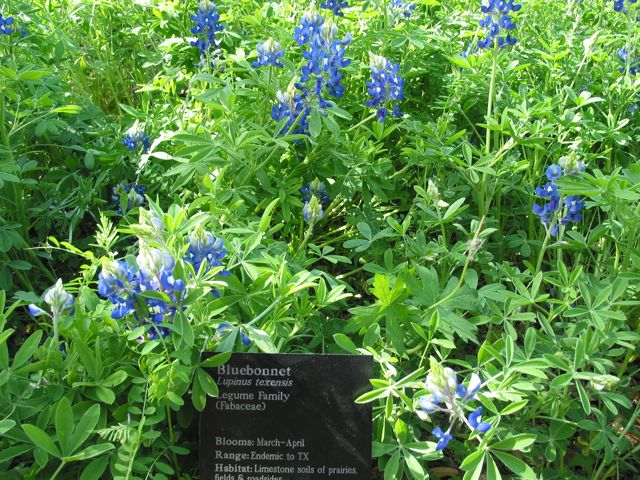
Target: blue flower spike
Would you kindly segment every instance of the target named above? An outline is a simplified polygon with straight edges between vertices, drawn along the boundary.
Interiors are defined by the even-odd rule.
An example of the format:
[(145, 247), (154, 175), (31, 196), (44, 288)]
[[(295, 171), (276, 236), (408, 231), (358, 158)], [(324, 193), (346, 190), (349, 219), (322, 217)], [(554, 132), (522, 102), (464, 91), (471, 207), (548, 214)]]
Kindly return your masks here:
[(198, 11), (190, 17), (195, 24), (191, 29), (191, 33), (197, 36), (196, 40), (191, 42), (191, 46), (197, 47), (203, 55), (210, 48), (216, 49), (220, 43), (215, 34), (223, 30), (223, 26), (219, 24), (220, 17), (215, 4), (208, 0), (202, 0), (199, 5)]
[(14, 17), (7, 17), (5, 18), (0, 12), (0, 35), (11, 35), (14, 31), (14, 29), (10, 26), (14, 24)]
[(413, 2), (407, 2), (403, 0), (392, 0), (389, 6), (390, 6), (392, 13), (398, 16), (403, 17), (406, 19), (411, 17), (416, 7)]
[(335, 16), (342, 16), (345, 14), (341, 11), (348, 6), (348, 2), (339, 0), (328, 0), (321, 3), (321, 8), (331, 10)]
[(365, 105), (377, 108), (376, 116), (379, 122), (383, 122), (389, 113), (389, 108), (392, 107), (391, 114), (396, 117), (403, 117), (397, 102), (404, 99), (404, 80), (399, 74), (400, 64), (393, 64), (386, 58), (378, 55), (370, 54), (370, 59), (371, 81), (366, 84), (370, 98)]
[[(134, 265), (122, 260), (112, 260), (104, 262), (98, 278), (98, 294), (113, 304), (111, 317), (116, 320), (126, 320), (128, 327), (132, 321), (135, 326), (149, 326), (147, 333), (138, 340), (153, 340), (170, 334), (170, 329), (165, 326), (172, 323), (177, 312), (186, 309), (179, 304), (186, 296), (189, 287), (185, 280), (173, 276), (177, 260), (168, 252), (140, 240), (139, 251)], [(222, 260), (227, 253), (222, 240), (199, 226), (188, 237), (189, 244), (183, 261), (192, 264), (196, 272), (205, 274), (212, 268), (222, 266)], [(156, 238), (162, 239), (163, 222), (160, 215), (152, 211), (142, 211), (141, 216), (141, 223), (149, 227)], [(148, 297), (143, 294), (152, 291), (163, 293), (162, 299)], [(216, 275), (227, 275), (230, 273), (223, 270)], [(221, 296), (214, 288), (211, 294)]]
[(140, 128), (136, 122), (126, 133), (124, 138), (121, 141), (122, 145), (124, 145), (129, 151), (133, 152), (139, 150), (143, 153), (147, 153), (150, 145), (150, 137), (146, 134), (144, 130)]
[(552, 164), (544, 171), (548, 180), (544, 187), (536, 187), (534, 191), (536, 196), (548, 200), (543, 204), (533, 203), (532, 212), (540, 218), (540, 220), (551, 236), (557, 236), (560, 225), (566, 225), (580, 221), (583, 217), (581, 212), (585, 205), (579, 196), (572, 195), (564, 197), (555, 181), (559, 179), (564, 175), (578, 175), (586, 170), (583, 162), (579, 161), (576, 154), (572, 153), (559, 159), (558, 164)]
[(258, 45), (257, 49), (258, 55), (258, 60), (253, 62), (252, 65), (255, 68), (270, 66), (283, 68), (283, 64), (280, 62), (280, 58), (284, 56), (285, 53), (280, 43), (271, 38), (270, 38), (262, 44)]
[(479, 21), (479, 25), (486, 29), (487, 33), (485, 38), (477, 42), (477, 47), (489, 49), (493, 47), (496, 40), (499, 47), (505, 47), (516, 43), (517, 39), (510, 34), (516, 26), (510, 15), (513, 12), (518, 12), (521, 8), (521, 4), (514, 4), (514, 0), (483, 0), (481, 10), (485, 16)]

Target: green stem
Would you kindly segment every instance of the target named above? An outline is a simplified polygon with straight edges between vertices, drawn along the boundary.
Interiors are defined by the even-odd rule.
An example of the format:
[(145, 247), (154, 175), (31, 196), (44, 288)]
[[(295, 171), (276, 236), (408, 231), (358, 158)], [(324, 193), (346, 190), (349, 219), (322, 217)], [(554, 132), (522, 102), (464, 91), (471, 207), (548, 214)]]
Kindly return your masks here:
[(61, 463), (53, 474), (50, 480), (55, 480), (59, 474), (66, 464), (66, 463), (63, 459)]
[(550, 239), (550, 232), (547, 228), (546, 233), (538, 258), (536, 265), (536, 270), (534, 273), (534, 277), (539, 272), (540, 272), (545, 253)]
[[(429, 308), (432, 310), (444, 303), (454, 296), (457, 292), (462, 286), (464, 282), (468, 268), (472, 260), (473, 256), (471, 250), (467, 256), (460, 278), (457, 284), (453, 290), (446, 296), (438, 301)], [(486, 217), (482, 217), (480, 221), (477, 229), (471, 242), (473, 246), (478, 240), (479, 236), (482, 231), (483, 225)]]
[[(494, 39), (493, 57), (488, 99), (487, 106), (486, 122), (489, 124), (491, 118), (494, 110), (496, 80), (498, 63), (498, 46), (497, 39)], [(478, 195), (479, 213), (481, 217), (486, 217), (488, 206), (486, 196), (486, 192), (488, 177), (487, 173), (483, 173), (480, 186), (480, 191)], [(491, 151), (491, 142), (492, 130), (488, 127), (486, 130), (485, 145), (485, 155), (489, 155)]]

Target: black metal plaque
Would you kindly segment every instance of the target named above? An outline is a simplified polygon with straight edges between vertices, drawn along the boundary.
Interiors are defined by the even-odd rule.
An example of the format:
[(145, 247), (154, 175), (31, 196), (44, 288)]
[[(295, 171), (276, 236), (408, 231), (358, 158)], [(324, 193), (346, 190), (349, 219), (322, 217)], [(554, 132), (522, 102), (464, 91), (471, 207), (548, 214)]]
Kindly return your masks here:
[(200, 418), (200, 465), (201, 480), (371, 480), (371, 404), (360, 405), (353, 402), (356, 398), (370, 389), (369, 378), (373, 376), (372, 358), (368, 356), (292, 354), (258, 354), (234, 353), (227, 364), (208, 370), (217, 382), (220, 393), (218, 398), (210, 398)]

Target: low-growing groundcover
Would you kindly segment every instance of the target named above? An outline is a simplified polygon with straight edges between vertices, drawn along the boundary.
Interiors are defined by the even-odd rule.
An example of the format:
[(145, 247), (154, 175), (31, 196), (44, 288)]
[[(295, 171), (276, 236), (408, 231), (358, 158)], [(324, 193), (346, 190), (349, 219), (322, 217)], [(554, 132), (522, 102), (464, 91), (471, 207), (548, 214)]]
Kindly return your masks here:
[[(370, 391), (356, 401), (374, 404), (372, 479), (466, 478), (589, 479), (640, 478), (639, 324), (640, 124), (640, 8), (637, 1), (457, 0), (238, 1), (126, 0), (5, 0), (0, 11), (0, 478), (197, 479), (197, 414), (219, 390), (204, 368), (224, 363), (232, 351), (369, 354), (377, 369)], [(203, 363), (201, 352), (220, 352)]]

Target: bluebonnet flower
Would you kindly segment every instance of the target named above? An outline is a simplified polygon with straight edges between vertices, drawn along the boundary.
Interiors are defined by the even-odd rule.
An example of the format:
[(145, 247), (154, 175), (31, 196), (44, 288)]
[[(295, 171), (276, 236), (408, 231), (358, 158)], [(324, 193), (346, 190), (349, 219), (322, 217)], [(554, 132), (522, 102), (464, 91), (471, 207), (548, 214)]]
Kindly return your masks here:
[(284, 134), (289, 133), (295, 123), (296, 127), (290, 132), (296, 134), (309, 134), (309, 116), (311, 112), (311, 107), (308, 101), (308, 96), (306, 92), (297, 93), (292, 84), (286, 92), (277, 92), (276, 97), (279, 103), (272, 107), (271, 115), (274, 120), (279, 121), (286, 118), (287, 120), (280, 133)]
[[(477, 42), (478, 48), (493, 48), (494, 39), (497, 39), (498, 46), (503, 47), (507, 45), (514, 45), (517, 39), (511, 35), (511, 31), (516, 27), (515, 23), (511, 20), (510, 12), (518, 12), (521, 8), (521, 4), (514, 4), (514, 0), (484, 0), (480, 10), (487, 15), (479, 21), (479, 25), (488, 29), (486, 38)], [(506, 36), (502, 35), (503, 31), (507, 31)]]
[(300, 192), (304, 196), (300, 199), (304, 202), (310, 201), (311, 197), (314, 196), (318, 197), (322, 205), (328, 204), (332, 200), (326, 192), (326, 187), (324, 183), (317, 180), (314, 181), (307, 184), (307, 185), (300, 188)]
[(561, 165), (552, 164), (547, 168), (546, 173), (547, 178), (551, 181), (555, 181), (561, 177), (563, 172), (561, 167), (559, 166)]
[(629, 61), (629, 73), (634, 76), (640, 72), (640, 58), (636, 56), (629, 57), (626, 46), (616, 51), (616, 55), (617, 57), (623, 65), (619, 68), (621, 73), (625, 73), (627, 64)]
[(123, 214), (121, 202), (121, 195), (124, 193), (127, 199), (126, 207), (127, 211), (133, 208), (138, 207), (143, 205), (145, 201), (144, 195), (146, 191), (146, 187), (141, 185), (133, 184), (133, 185), (122, 183), (120, 183), (112, 188), (112, 196), (111, 198), (114, 205), (117, 206), (117, 213), (122, 215)]
[(145, 153), (148, 151), (150, 144), (150, 138), (143, 130), (139, 128), (137, 124), (134, 124), (126, 133), (124, 138), (121, 140), (122, 145), (126, 146), (129, 151), (135, 151), (141, 148), (142, 152)]
[(98, 278), (98, 294), (103, 297), (111, 301), (114, 306), (111, 316), (115, 319), (121, 319), (127, 315), (135, 312), (135, 308), (136, 296), (141, 292), (140, 279), (134, 267), (126, 262), (119, 260), (104, 264)]
[(421, 411), (427, 414), (442, 413), (448, 414), (450, 422), (445, 432), (438, 425), (432, 432), (437, 440), (436, 451), (443, 450), (453, 438), (451, 432), (456, 422), (460, 421), (469, 426), (471, 430), (483, 434), (491, 428), (491, 424), (482, 421), (482, 406), (470, 413), (468, 420), (464, 415), (464, 408), (468, 402), (474, 399), (482, 386), (482, 382), (479, 376), (473, 372), (467, 385), (459, 384), (456, 377), (456, 373), (450, 368), (444, 368), (432, 357), (429, 362), (431, 367), (425, 382), (425, 388), (431, 394), (418, 398), (418, 405)]
[(219, 24), (220, 16), (214, 3), (208, 0), (202, 0), (199, 5), (198, 12), (190, 17), (195, 24), (191, 29), (191, 33), (200, 36), (196, 40), (191, 42), (192, 46), (198, 47), (201, 53), (212, 47), (217, 48), (218, 44), (216, 37), (216, 33), (222, 31), (223, 27)]
[(449, 429), (447, 432), (443, 432), (440, 427), (436, 427), (432, 432), (433, 434), (438, 440), (435, 450), (440, 451), (444, 449), (453, 438), (453, 436), (449, 433)]
[(12, 34), (14, 30), (10, 27), (14, 22), (14, 17), (8, 17), (4, 18), (2, 14), (0, 12), (0, 34), (8, 35)]
[[(223, 240), (214, 236), (200, 227), (197, 227), (189, 236), (189, 246), (185, 258), (187, 262), (191, 263), (197, 273), (201, 269), (202, 264), (206, 262), (205, 274), (212, 268), (223, 266), (222, 261), (228, 251), (224, 247)], [(230, 275), (230, 271), (222, 270), (217, 274), (224, 277)], [(219, 296), (218, 292), (215, 288), (211, 291), (215, 296)]]
[(582, 219), (581, 211), (585, 205), (585, 202), (581, 201), (579, 196), (568, 196), (563, 200), (561, 193), (557, 184), (554, 182), (564, 175), (577, 175), (585, 170), (585, 166), (583, 162), (579, 161), (574, 153), (560, 158), (557, 165), (553, 164), (546, 169), (546, 176), (549, 181), (542, 187), (537, 187), (534, 189), (536, 196), (547, 200), (546, 204), (541, 205), (534, 203), (532, 209), (533, 213), (540, 217), (541, 222), (552, 236), (556, 236), (560, 225), (565, 225), (576, 222)]
[(482, 416), (483, 408), (479, 406), (476, 410), (469, 415), (468, 420), (469, 423), (472, 428), (480, 433), (485, 433), (491, 428), (491, 424), (482, 420)]
[[(220, 324), (217, 328), (218, 335), (223, 336), (233, 332), (234, 328), (231, 324), (225, 322)], [(240, 338), (243, 345), (248, 346), (252, 343), (250, 339), (241, 329), (240, 332)]]
[(293, 39), (301, 46), (308, 44), (311, 40), (318, 35), (320, 28), (324, 23), (324, 18), (319, 13), (312, 11), (307, 11), (302, 17), (300, 27), (294, 27)]
[(585, 201), (581, 201), (581, 197), (577, 195), (572, 195), (566, 197), (564, 204), (566, 211), (565, 217), (561, 219), (561, 223), (564, 224), (574, 223), (580, 221), (584, 216), (580, 213), (585, 205)]
[[(109, 300), (114, 306), (111, 315), (113, 319), (122, 319), (131, 314), (140, 325), (155, 325), (147, 334), (147, 339), (152, 339), (169, 334), (169, 330), (160, 325), (171, 322), (176, 312), (176, 305), (181, 299), (186, 289), (184, 282), (173, 277), (173, 270), (175, 262), (171, 255), (158, 249), (152, 248), (141, 242), (139, 254), (136, 258), (136, 267), (123, 261), (112, 261), (104, 264), (102, 270), (99, 275), (98, 290), (99, 295)], [(165, 294), (172, 302), (150, 298), (144, 299), (143, 295), (145, 291), (156, 291)]]
[(283, 66), (279, 59), (284, 56), (284, 51), (281, 45), (276, 41), (270, 38), (262, 44), (258, 45), (257, 49), (258, 55), (258, 60), (253, 62), (252, 65), (254, 68), (258, 68), (269, 65), (282, 68)]
[[(324, 98), (323, 91), (325, 87), (330, 95), (336, 98), (341, 98), (344, 94), (344, 87), (340, 84), (343, 74), (340, 69), (350, 65), (351, 59), (345, 59), (346, 47), (352, 41), (348, 36), (340, 40), (336, 38), (338, 30), (336, 25), (331, 22), (326, 22), (319, 16), (323, 20), (313, 23), (303, 24), (302, 28), (306, 28), (310, 34), (294, 36), (299, 44), (309, 47), (302, 53), (307, 62), (302, 68), (300, 82), (295, 86), (307, 96), (309, 89), (305, 84), (313, 79), (312, 90), (318, 100), (321, 109), (331, 106), (333, 104)], [(300, 43), (303, 38), (304, 42)]]
[[(176, 259), (168, 252), (140, 240), (139, 251), (134, 264), (119, 260), (114, 260), (104, 263), (98, 279), (98, 295), (107, 299), (114, 305), (111, 315), (116, 320), (128, 317), (140, 325), (148, 325), (152, 326), (141, 340), (150, 339), (168, 335), (171, 331), (165, 325), (172, 323), (176, 314), (183, 311), (185, 307), (180, 305), (187, 293), (187, 286), (184, 280), (174, 277)], [(222, 240), (205, 231), (198, 226), (189, 237), (189, 245), (183, 260), (192, 264), (198, 272), (205, 261), (207, 266), (205, 272), (213, 267), (222, 265), (221, 261), (226, 253)], [(150, 232), (161, 243), (163, 226), (161, 217), (154, 211), (141, 211), (141, 225), (148, 227)], [(161, 297), (145, 294), (152, 291), (162, 293)]]
[(51, 317), (55, 320), (61, 315), (64, 314), (71, 313), (73, 309), (74, 297), (65, 291), (64, 286), (61, 279), (58, 279), (54, 286), (48, 289), (45, 293), (43, 298), (45, 303), (50, 307), (50, 315), (48, 312), (34, 304), (28, 304), (28, 310), (32, 316), (37, 316), (45, 315)]
[(323, 218), (324, 214), (323, 206), (329, 203), (331, 199), (326, 192), (326, 188), (324, 184), (317, 179), (307, 185), (300, 188), (300, 192), (303, 194), (302, 201), (305, 202), (302, 212), (303, 212), (303, 216), (307, 222), (314, 223)]
[(392, 0), (390, 4), (391, 10), (396, 14), (405, 18), (410, 18), (416, 7), (412, 2), (407, 2), (403, 0)]
[(637, 0), (614, 0), (614, 10), (618, 12), (627, 13), (633, 4), (637, 3)]
[(302, 211), (304, 219), (308, 222), (314, 224), (318, 221), (324, 217), (324, 211), (320, 202), (317, 197), (313, 196), (310, 201), (304, 204)]
[(392, 114), (397, 117), (402, 117), (397, 101), (404, 99), (404, 81), (399, 74), (399, 64), (394, 64), (384, 57), (371, 54), (371, 81), (366, 84), (371, 99), (366, 101), (367, 106), (377, 107), (377, 118), (381, 123), (389, 113), (388, 108), (393, 103)]
[(348, 7), (348, 3), (346, 1), (336, 0), (328, 0), (321, 3), (321, 8), (330, 10), (337, 16), (344, 16), (342, 9)]

